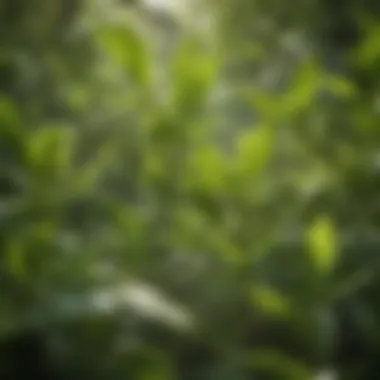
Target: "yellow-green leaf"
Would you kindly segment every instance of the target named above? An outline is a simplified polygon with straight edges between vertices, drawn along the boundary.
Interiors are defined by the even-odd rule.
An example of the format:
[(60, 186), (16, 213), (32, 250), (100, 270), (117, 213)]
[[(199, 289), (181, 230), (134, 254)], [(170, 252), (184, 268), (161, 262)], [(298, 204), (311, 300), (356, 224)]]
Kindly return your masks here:
[(214, 54), (210, 54), (210, 52), (204, 51), (192, 41), (187, 41), (182, 44), (173, 63), (173, 95), (175, 103), (183, 110), (185, 108), (192, 111), (194, 107), (200, 106), (211, 89), (219, 70), (219, 58)]
[(268, 288), (259, 287), (252, 290), (252, 300), (255, 306), (260, 310), (266, 314), (274, 316), (287, 316), (291, 310), (291, 306), (289, 301), (283, 295), (276, 291), (272, 289)]
[(310, 107), (315, 99), (321, 87), (321, 79), (323, 80), (322, 74), (316, 62), (311, 61), (305, 63), (299, 70), (295, 79), (286, 97), (284, 105), (285, 105), (286, 113), (297, 113)]
[(104, 50), (115, 62), (117, 64), (127, 71), (138, 84), (147, 84), (150, 78), (149, 63), (147, 46), (140, 35), (137, 32), (131, 28), (126, 26), (106, 29), (99, 32), (98, 41)]
[(241, 134), (237, 143), (238, 159), (238, 170), (242, 173), (249, 175), (251, 178), (261, 173), (262, 169), (265, 167), (272, 155), (274, 134), (273, 130), (267, 126), (257, 126), (257, 127), (249, 130)]
[(307, 240), (309, 253), (316, 270), (321, 273), (330, 273), (334, 268), (337, 257), (337, 238), (335, 228), (332, 220), (327, 217), (321, 217), (316, 219), (310, 227), (307, 233)]
[(226, 173), (226, 164), (222, 152), (215, 147), (206, 147), (198, 150), (194, 153), (190, 160), (189, 169), (191, 173), (188, 178), (191, 182), (191, 186), (212, 191), (217, 191), (224, 188)]
[(28, 159), (32, 166), (39, 169), (60, 170), (66, 170), (70, 165), (75, 143), (75, 133), (74, 129), (59, 125), (44, 126), (31, 134), (28, 145)]

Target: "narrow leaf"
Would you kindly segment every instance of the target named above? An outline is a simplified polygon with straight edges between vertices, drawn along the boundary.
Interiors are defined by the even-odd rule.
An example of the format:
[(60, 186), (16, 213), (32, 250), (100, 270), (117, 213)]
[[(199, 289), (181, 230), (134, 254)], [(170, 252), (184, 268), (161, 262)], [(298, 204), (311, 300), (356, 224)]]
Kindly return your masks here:
[(320, 273), (330, 273), (334, 268), (337, 257), (337, 242), (335, 228), (331, 219), (326, 217), (321, 217), (314, 221), (314, 222), (310, 227), (307, 234), (307, 240), (310, 256), (316, 269)]

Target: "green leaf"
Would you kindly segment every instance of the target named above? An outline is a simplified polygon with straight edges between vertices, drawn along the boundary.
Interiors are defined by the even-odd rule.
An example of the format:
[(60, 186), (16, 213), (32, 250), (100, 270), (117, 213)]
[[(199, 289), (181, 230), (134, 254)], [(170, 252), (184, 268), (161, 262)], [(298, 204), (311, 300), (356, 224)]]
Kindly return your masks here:
[(24, 161), (25, 156), (25, 141), (22, 128), (21, 113), (17, 106), (9, 99), (0, 97), (0, 153), (4, 152), (4, 154), (8, 162), (12, 161), (14, 158), (16, 162)]
[(337, 237), (334, 225), (331, 219), (327, 217), (321, 217), (316, 219), (307, 231), (307, 240), (309, 253), (315, 268), (320, 274), (329, 274), (334, 268), (336, 263), (338, 250), (337, 243)]
[(2, 97), (0, 100), (0, 132), (8, 131), (9, 132), (15, 129), (19, 128), (21, 120), (20, 119), (20, 115), (19, 111), (14, 103), (9, 99)]
[(290, 302), (281, 294), (275, 290), (268, 288), (259, 287), (253, 289), (252, 294), (252, 300), (254, 305), (260, 310), (266, 314), (272, 316), (281, 317), (288, 316), (292, 308)]
[(13, 239), (8, 246), (7, 253), (6, 258), (7, 256), (8, 267), (10, 271), (16, 278), (21, 279), (27, 274), (26, 261), (26, 253), (25, 246), (23, 240), (17, 239)]
[(28, 162), (36, 169), (47, 174), (59, 173), (61, 174), (69, 169), (75, 145), (75, 132), (73, 128), (71, 128), (59, 125), (50, 125), (40, 128), (31, 134), (28, 143)]
[(326, 86), (329, 91), (334, 95), (345, 98), (350, 97), (355, 94), (356, 90), (355, 86), (348, 79), (344, 77), (333, 75), (335, 76), (327, 76), (326, 79)]
[(190, 40), (183, 43), (180, 48), (174, 60), (173, 67), (173, 89), (174, 101), (182, 110), (191, 111), (202, 105), (210, 91), (219, 71), (219, 58), (210, 52), (206, 52), (199, 47), (194, 41)]
[(366, 69), (374, 67), (380, 59), (380, 28), (378, 23), (371, 23), (373, 22), (367, 24), (366, 30), (366, 34), (364, 38), (364, 42), (358, 47), (354, 53), (355, 55), (356, 61), (361, 67), (365, 67)]
[(195, 151), (190, 160), (189, 169), (189, 174), (188, 178), (191, 187), (195, 187), (209, 191), (216, 192), (224, 188), (226, 175), (226, 164), (222, 152), (215, 147), (210, 146), (201, 148)]
[(265, 168), (271, 157), (273, 152), (274, 131), (269, 126), (261, 125), (242, 133), (239, 137), (237, 144), (237, 151), (238, 155), (237, 160), (237, 171), (245, 175), (249, 175), (250, 178), (254, 178), (261, 173), (264, 168)]
[(247, 364), (248, 367), (262, 374), (267, 374), (268, 378), (286, 380), (284, 379), (293, 380), (310, 380), (312, 376), (309, 370), (302, 364), (292, 358), (273, 350), (260, 350), (258, 351), (251, 351), (248, 357)]
[(174, 367), (169, 357), (163, 353), (159, 351), (150, 350), (146, 350), (145, 354), (147, 357), (145, 367), (142, 372), (138, 377), (138, 380), (173, 380), (177, 378)]
[(321, 84), (322, 75), (316, 62), (312, 61), (308, 61), (300, 68), (292, 85), (288, 91), (284, 101), (285, 110), (286, 114), (296, 114), (310, 108), (322, 87)]
[(100, 45), (108, 55), (127, 72), (139, 84), (146, 85), (150, 79), (149, 58), (148, 49), (141, 36), (139, 36), (137, 32), (128, 26), (118, 26), (101, 30), (98, 35), (98, 41)]
[(282, 119), (282, 111), (283, 103), (282, 105), (283, 100), (279, 98), (278, 94), (268, 93), (262, 90), (254, 89), (249, 88), (248, 91), (243, 91), (243, 97), (253, 109), (257, 110), (267, 121), (276, 122)]
[(100, 147), (95, 157), (91, 158), (87, 163), (80, 168), (77, 182), (76, 187), (80, 193), (89, 191), (94, 189), (99, 183), (103, 178), (108, 169), (111, 167), (114, 162), (116, 151), (114, 141), (111, 140), (110, 142), (104, 143), (104, 145)]

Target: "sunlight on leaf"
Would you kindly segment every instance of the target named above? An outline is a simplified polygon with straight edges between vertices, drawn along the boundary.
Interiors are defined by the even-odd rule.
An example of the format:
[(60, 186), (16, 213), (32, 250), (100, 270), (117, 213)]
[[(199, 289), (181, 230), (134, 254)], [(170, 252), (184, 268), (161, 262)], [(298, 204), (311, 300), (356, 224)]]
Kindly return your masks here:
[(219, 60), (218, 56), (203, 49), (197, 45), (194, 41), (190, 40), (183, 43), (174, 60), (172, 69), (173, 91), (174, 102), (182, 109), (191, 111), (196, 107), (200, 106), (205, 101), (211, 90), (219, 71)]
[(334, 268), (336, 263), (338, 250), (337, 243), (337, 237), (334, 225), (331, 219), (327, 217), (320, 217), (311, 225), (307, 233), (307, 241), (310, 257), (316, 269), (319, 273), (330, 273)]
[(266, 314), (276, 316), (287, 316), (291, 311), (291, 306), (289, 302), (283, 295), (272, 289), (259, 287), (252, 290), (252, 300), (255, 306), (257, 307)]
[(99, 34), (98, 38), (100, 44), (109, 55), (111, 57), (119, 64), (140, 84), (147, 84), (150, 80), (150, 71), (147, 47), (142, 40), (142, 38), (132, 29), (126, 26), (122, 27), (103, 29)]

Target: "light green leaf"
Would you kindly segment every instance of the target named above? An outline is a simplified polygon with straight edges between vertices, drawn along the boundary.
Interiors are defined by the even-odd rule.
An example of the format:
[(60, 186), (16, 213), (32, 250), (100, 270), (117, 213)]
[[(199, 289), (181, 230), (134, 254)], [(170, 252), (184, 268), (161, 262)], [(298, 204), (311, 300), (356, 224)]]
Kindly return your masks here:
[(28, 159), (32, 166), (36, 168), (50, 170), (54, 170), (54, 172), (67, 170), (70, 166), (75, 144), (75, 133), (74, 129), (59, 125), (49, 125), (40, 128), (30, 135), (28, 146)]
[(173, 63), (173, 94), (175, 103), (182, 109), (190, 110), (191, 112), (196, 107), (200, 106), (205, 99), (211, 89), (219, 70), (219, 58), (212, 53), (203, 51), (197, 44), (190, 40), (183, 43), (176, 56)]
[(285, 110), (286, 114), (291, 114), (301, 112), (309, 108), (314, 101), (321, 87), (321, 83), (322, 75), (318, 66), (314, 61), (307, 62), (300, 68), (294, 81), (288, 92), (284, 101)]
[(213, 191), (217, 191), (224, 188), (226, 173), (226, 164), (222, 152), (215, 147), (203, 147), (194, 152), (193, 156), (191, 158), (189, 167), (191, 175), (188, 176), (190, 182), (192, 187), (196, 187)]
[(119, 26), (117, 27), (104, 29), (99, 32), (98, 39), (99, 44), (110, 57), (118, 64), (126, 70), (138, 84), (147, 84), (150, 79), (149, 58), (148, 49), (141, 36), (131, 28), (127, 26)]
[(272, 155), (273, 151), (274, 132), (270, 127), (262, 125), (264, 126), (258, 126), (242, 133), (239, 137), (237, 144), (237, 151), (238, 155), (237, 160), (237, 168), (239, 172), (248, 175), (252, 178), (260, 174), (265, 167)]
[(268, 315), (280, 317), (281, 316), (288, 316), (291, 311), (291, 305), (289, 301), (281, 294), (275, 290), (268, 288), (259, 287), (253, 289), (252, 294), (252, 300), (254, 304), (257, 308), (263, 312)]
[(331, 219), (327, 217), (321, 217), (316, 219), (307, 232), (307, 242), (310, 256), (315, 267), (319, 273), (329, 273), (333, 270), (336, 263), (338, 247), (337, 246), (337, 238), (334, 225)]

